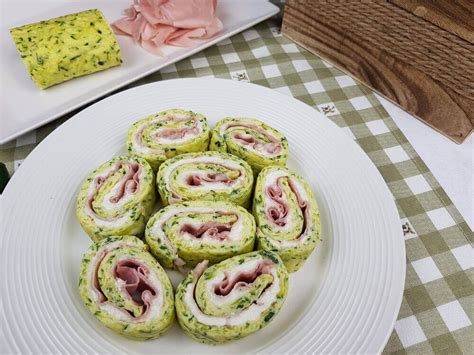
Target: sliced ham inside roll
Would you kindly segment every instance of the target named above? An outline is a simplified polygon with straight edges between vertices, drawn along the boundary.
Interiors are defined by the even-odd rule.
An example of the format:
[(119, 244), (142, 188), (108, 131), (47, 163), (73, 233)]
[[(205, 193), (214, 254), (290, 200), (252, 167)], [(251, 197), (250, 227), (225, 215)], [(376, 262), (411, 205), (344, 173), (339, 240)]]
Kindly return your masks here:
[(187, 201), (199, 200), (208, 201), (228, 201), (245, 207), (249, 206), (253, 183), (253, 174), (251, 168), (246, 162), (231, 154), (215, 152), (202, 152), (200, 153), (191, 153), (179, 155), (164, 162), (160, 167), (157, 176), (158, 190), (162, 200), (165, 205)]
[(277, 166), (270, 166), (262, 170), (258, 176), (253, 199), (253, 211), (257, 225), (257, 244), (259, 249), (270, 250), (280, 255), (289, 272), (297, 271), (304, 263), (314, 249), (320, 237), (320, 226), (319, 209), (311, 189), (306, 181), (286, 168)]
[(142, 158), (135, 156), (119, 156), (103, 164), (93, 171), (85, 180), (78, 195), (76, 205), (76, 215), (83, 229), (94, 242), (112, 235), (139, 235), (143, 233), (147, 221), (152, 211), (156, 197), (153, 172), (149, 164)]
[(176, 312), (180, 326), (189, 336), (198, 341), (211, 344), (222, 343), (241, 338), (251, 334), (261, 329), (267, 325), (276, 317), (286, 298), (288, 287), (288, 273), (282, 261), (277, 255), (267, 251), (260, 250), (230, 258), (208, 268), (206, 260), (199, 264), (195, 268), (178, 287), (176, 293)]
[(219, 262), (227, 258), (252, 251), (254, 247), (255, 231), (255, 221), (252, 215), (243, 208), (228, 202), (204, 201), (190, 201), (183, 203), (170, 205), (159, 211), (148, 221), (145, 233), (145, 238), (153, 254), (164, 267), (184, 270), (183, 266), (192, 267), (204, 260), (214, 263)]
[(218, 122), (211, 134), (210, 150), (215, 151), (227, 152), (242, 158), (250, 164), (255, 173), (257, 173), (266, 166), (273, 165), (279, 165), (284, 166), (288, 158), (288, 142), (285, 136), (274, 128), (263, 122), (255, 119), (247, 118), (224, 118)]
[(210, 136), (210, 132), (206, 118), (202, 115), (194, 112), (180, 109), (171, 109), (147, 117), (134, 123), (129, 130), (127, 140), (127, 149), (129, 153), (142, 157), (150, 164), (155, 172), (161, 163), (167, 159), (184, 153), (204, 151), (208, 148)]
[(169, 279), (165, 272), (156, 260), (148, 253), (146, 244), (134, 236), (107, 237), (91, 246), (83, 257), (79, 282), (80, 295), (84, 303), (91, 313), (104, 325), (114, 331), (127, 337), (139, 340), (155, 339), (168, 330), (174, 320), (174, 297), (173, 288)]

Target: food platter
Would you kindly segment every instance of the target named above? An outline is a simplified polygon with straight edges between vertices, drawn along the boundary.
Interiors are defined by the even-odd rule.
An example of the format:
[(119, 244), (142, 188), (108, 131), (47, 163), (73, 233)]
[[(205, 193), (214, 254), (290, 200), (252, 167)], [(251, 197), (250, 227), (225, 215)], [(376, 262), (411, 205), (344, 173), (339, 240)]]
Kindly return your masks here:
[[(381, 352), (392, 331), (402, 297), (405, 274), (405, 249), (398, 215), (392, 195), (377, 170), (359, 147), (336, 126), (312, 108), (292, 98), (260, 86), (227, 80), (205, 78), (169, 80), (142, 86), (116, 94), (93, 105), (74, 116), (50, 135), (30, 154), (7, 186), (2, 199), (2, 255), (1, 276), (8, 287), (2, 289), (3, 314), (2, 323), (7, 325), (1, 352), (149, 352), (156, 351), (181, 353), (266, 352), (361, 352)], [(156, 340), (139, 342), (120, 337), (103, 327), (87, 310), (80, 298), (77, 286), (82, 255), (92, 243), (75, 219), (75, 201), (82, 181), (95, 167), (117, 155), (125, 154), (126, 132), (134, 122), (151, 114), (177, 107), (189, 109), (206, 115), (211, 127), (222, 117), (248, 117), (259, 118), (286, 135), (289, 146), (288, 167), (303, 176), (309, 183), (319, 204), (322, 229), (322, 239), (315, 251), (299, 271), (290, 275), (288, 297), (280, 312), (271, 324), (259, 332), (243, 339), (217, 346), (200, 344), (185, 336), (175, 323), (168, 333)], [(174, 286), (183, 278), (177, 272), (169, 272)]]

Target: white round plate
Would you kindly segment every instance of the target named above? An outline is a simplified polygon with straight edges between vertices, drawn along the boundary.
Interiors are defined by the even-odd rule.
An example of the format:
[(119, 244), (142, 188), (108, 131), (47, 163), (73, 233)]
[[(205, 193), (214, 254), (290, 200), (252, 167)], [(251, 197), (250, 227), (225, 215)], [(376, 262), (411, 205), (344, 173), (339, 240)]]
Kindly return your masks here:
[[(170, 80), (142, 86), (116, 94), (89, 107), (70, 119), (51, 134), (32, 152), (12, 178), (2, 196), (1, 273), (2, 324), (5, 339), (1, 341), (1, 352), (72, 353), (160, 352), (165, 353), (225, 353), (259, 352), (374, 353), (382, 350), (392, 330), (401, 303), (405, 274), (405, 250), (398, 214), (391, 194), (377, 170), (363, 151), (334, 124), (312, 108), (290, 97), (260, 86), (227, 80), (202, 78)], [(288, 136), (290, 147), (289, 167), (306, 177), (315, 192), (321, 211), (322, 241), (304, 267), (290, 277), (289, 295), (280, 313), (270, 325), (261, 331), (243, 339), (219, 346), (208, 346), (190, 340), (176, 325), (166, 334), (157, 340), (141, 342), (125, 339), (103, 327), (88, 311), (80, 300), (77, 287), (81, 257), (91, 242), (74, 217), (75, 198), (80, 185), (87, 174), (101, 163), (124, 152), (126, 132), (133, 122), (150, 114), (175, 107), (180, 107), (203, 113), (213, 127), (217, 120), (227, 116), (260, 118)]]

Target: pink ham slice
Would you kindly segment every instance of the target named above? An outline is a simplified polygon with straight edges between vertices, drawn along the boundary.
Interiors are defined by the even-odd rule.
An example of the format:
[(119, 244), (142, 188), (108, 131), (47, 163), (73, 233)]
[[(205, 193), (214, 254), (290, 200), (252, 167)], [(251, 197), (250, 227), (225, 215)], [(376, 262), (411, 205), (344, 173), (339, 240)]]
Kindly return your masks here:
[(93, 290), (95, 294), (96, 293), (98, 299), (98, 303), (101, 304), (107, 302), (107, 298), (106, 297), (103, 293), (100, 287), (100, 285), (98, 279), (98, 272), (99, 266), (106, 254), (105, 250), (101, 250), (97, 256), (97, 260), (95, 264), (94, 263), (93, 278), (92, 282), (93, 286)]
[(129, 169), (124, 177), (120, 182), (120, 185), (115, 195), (110, 198), (110, 202), (115, 203), (119, 202), (123, 198), (125, 194), (132, 194), (136, 192), (139, 184), (139, 174), (140, 166), (134, 162), (133, 164), (129, 164)]
[[(142, 134), (145, 129), (146, 128), (153, 125), (158, 121), (165, 122), (186, 122), (191, 120), (194, 122), (192, 127), (184, 127), (184, 134), (178, 133), (174, 133), (175, 129), (171, 129), (165, 128), (154, 136), (160, 138), (162, 137), (170, 139), (178, 139), (175, 137), (181, 138), (189, 133), (197, 135), (200, 131), (197, 122), (194, 117), (188, 117), (178, 118), (174, 116), (170, 115), (163, 119), (159, 119), (151, 121), (147, 124), (143, 125), (136, 131), (134, 135), (134, 139), (136, 144), (142, 146), (143, 144)], [(157, 154), (163, 154), (163, 151), (160, 149), (149, 149), (153, 152)]]
[(157, 292), (149, 282), (147, 277), (148, 269), (143, 265), (134, 260), (130, 259), (131, 260), (120, 260), (115, 267), (115, 277), (125, 281), (125, 288), (129, 296), (138, 304), (149, 308), (150, 302), (154, 296), (156, 296)]
[(185, 224), (182, 226), (180, 231), (183, 233), (187, 233), (198, 239), (208, 237), (222, 241), (228, 238), (232, 226), (229, 224), (220, 223), (210, 221), (212, 222), (207, 222), (197, 228), (194, 226), (189, 224)]
[[(140, 171), (140, 164), (133, 162), (123, 162), (117, 164), (107, 175), (103, 176), (99, 176), (94, 180), (95, 185), (95, 189), (88, 199), (88, 205), (91, 211), (95, 214), (94, 210), (93, 205), (95, 198), (104, 182), (116, 173), (120, 169), (125, 166), (129, 167), (128, 168), (126, 173), (119, 182), (119, 186), (115, 195), (110, 198), (110, 202), (115, 203), (119, 202), (126, 194), (132, 194), (136, 192), (140, 183), (139, 179)], [(101, 217), (95, 215), (97, 219)]]
[[(115, 267), (114, 274), (115, 277), (125, 281), (125, 289), (129, 297), (135, 301), (138, 305), (143, 306), (142, 314), (137, 318), (137, 320), (146, 316), (150, 309), (153, 298), (157, 296), (157, 292), (147, 279), (148, 269), (143, 265), (135, 260), (130, 259), (128, 260), (125, 259), (118, 262)], [(94, 266), (93, 279), (93, 288), (98, 297), (98, 304), (104, 304), (109, 302), (107, 298), (101, 289), (98, 278), (98, 269), (107, 252), (102, 250), (97, 257), (97, 260)], [(131, 318), (135, 318), (130, 312), (126, 312), (126, 315)]]
[(217, 285), (214, 290), (215, 294), (221, 296), (226, 296), (235, 288), (244, 287), (252, 283), (261, 275), (269, 272), (269, 269), (273, 263), (268, 260), (263, 260), (259, 262), (254, 270), (246, 272), (239, 272), (235, 274), (230, 276), (227, 273), (222, 281), (222, 282)]
[(288, 182), (292, 191), (295, 195), (297, 198), (298, 203), (300, 208), (304, 209), (307, 205), (307, 201), (303, 200), (302, 196), (299, 194), (299, 190), (298, 189), (295, 185), (292, 179), (288, 178)]
[(280, 143), (275, 142), (271, 142), (263, 143), (256, 138), (250, 135), (243, 135), (237, 132), (233, 137), (243, 145), (251, 148), (258, 151), (264, 151), (270, 154), (277, 154), (281, 149)]
[(206, 175), (200, 176), (196, 175), (192, 175), (187, 178), (187, 184), (190, 186), (199, 186), (204, 185), (202, 184), (206, 182), (211, 183), (219, 182), (218, 183), (230, 184), (233, 180), (226, 175), (222, 173), (207, 173)]
[(270, 142), (264, 143), (252, 136), (247, 134), (243, 134), (239, 132), (232, 133), (233, 138), (240, 142), (243, 146), (251, 146), (255, 150), (265, 151), (271, 154), (277, 155), (281, 151), (282, 147), (280, 141), (276, 138), (269, 134), (267, 131), (256, 125), (251, 123), (245, 123), (230, 123), (223, 127), (223, 131), (234, 127), (241, 127), (248, 128), (260, 134), (270, 140)]
[(283, 195), (283, 191), (281, 187), (281, 179), (286, 179), (292, 191), (295, 195), (297, 199), (299, 207), (302, 209), (305, 221), (305, 227), (306, 225), (306, 221), (308, 217), (306, 212), (307, 208), (307, 201), (304, 201), (294, 183), (291, 178), (285, 176), (277, 178), (275, 184), (271, 185), (266, 188), (266, 195), (276, 203), (275, 207), (271, 207), (267, 209), (267, 218), (275, 224), (281, 227), (285, 226), (287, 222), (286, 220), (288, 214), (289, 208), (288, 204)]
[(161, 54), (160, 47), (166, 44), (183, 47), (189, 47), (194, 45), (197, 40), (206, 39), (211, 37), (220, 31), (223, 27), (222, 22), (216, 17), (217, 0), (134, 0), (134, 4), (125, 10), (125, 17), (115, 21), (112, 25), (114, 32), (120, 35), (129, 35), (146, 50), (154, 54)]
[(289, 206), (283, 195), (283, 191), (280, 185), (280, 180), (287, 177), (281, 177), (277, 179), (276, 184), (271, 185), (266, 188), (266, 195), (276, 203), (276, 206), (273, 206), (267, 209), (267, 218), (271, 221), (278, 226), (282, 227), (286, 225), (287, 221), (286, 221), (289, 209)]
[(199, 133), (199, 130), (197, 126), (197, 122), (194, 122), (193, 126), (189, 126), (180, 128), (166, 128), (156, 133), (155, 136), (157, 138), (164, 138), (174, 140), (183, 138), (186, 134), (191, 134), (195, 135)]

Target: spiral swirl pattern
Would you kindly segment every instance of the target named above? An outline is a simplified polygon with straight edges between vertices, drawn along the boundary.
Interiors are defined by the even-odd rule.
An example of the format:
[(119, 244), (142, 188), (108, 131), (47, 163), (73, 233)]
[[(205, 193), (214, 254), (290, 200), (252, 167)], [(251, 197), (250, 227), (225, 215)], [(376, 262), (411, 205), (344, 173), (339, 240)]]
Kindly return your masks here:
[(288, 287), (288, 273), (282, 261), (277, 255), (267, 251), (260, 250), (230, 258), (208, 268), (206, 261), (199, 264), (195, 268), (178, 287), (176, 293), (176, 311), (179, 323), (187, 335), (200, 342), (214, 344), (242, 338), (263, 328), (277, 315), (286, 298)]
[(143, 233), (147, 221), (152, 211), (156, 197), (153, 172), (150, 166), (144, 159), (134, 156), (119, 156), (103, 164), (93, 171), (84, 181), (77, 198), (76, 207), (76, 215), (82, 227), (94, 242), (111, 235), (139, 235)]
[(277, 130), (264, 122), (255, 119), (247, 118), (224, 118), (217, 123), (211, 134), (211, 140), (209, 149), (215, 151), (227, 152), (242, 158), (250, 164), (256, 174), (267, 165), (279, 165), (284, 166), (288, 158), (289, 151), (287, 138)]
[(249, 206), (253, 185), (253, 174), (249, 165), (241, 159), (230, 154), (210, 151), (207, 152), (182, 154), (166, 161), (160, 166), (157, 176), (158, 190), (162, 200), (165, 205), (186, 201), (196, 200), (213, 201), (228, 201), (245, 207)]
[(313, 251), (320, 237), (320, 222), (318, 206), (311, 189), (305, 180), (284, 167), (267, 167), (262, 170), (258, 176), (253, 199), (253, 211), (257, 225), (257, 241), (258, 249), (263, 249), (277, 253), (282, 259), (289, 272), (293, 272), (298, 270)]
[(210, 132), (206, 118), (201, 114), (181, 109), (171, 109), (147, 117), (134, 123), (129, 130), (127, 138), (127, 149), (130, 154), (138, 155), (146, 160), (150, 165), (155, 172), (161, 163), (167, 159), (183, 153), (204, 151), (207, 150), (209, 144)]
[(150, 219), (146, 226), (145, 235), (146, 241), (150, 247), (152, 253), (164, 267), (181, 269), (184, 265), (192, 267), (205, 259), (214, 264), (232, 256), (253, 251), (255, 238), (255, 221), (252, 215), (243, 208), (228, 202), (198, 201), (191, 201), (183, 203), (170, 205), (159, 211)]
[(120, 237), (109, 237), (91, 246), (83, 257), (79, 282), (79, 289), (81, 298), (89, 310), (99, 321), (112, 330), (127, 337), (140, 340), (154, 339), (163, 334), (172, 324), (174, 320), (174, 299), (173, 288), (167, 275), (157, 261), (148, 253), (146, 244), (134, 236), (122, 236)]

